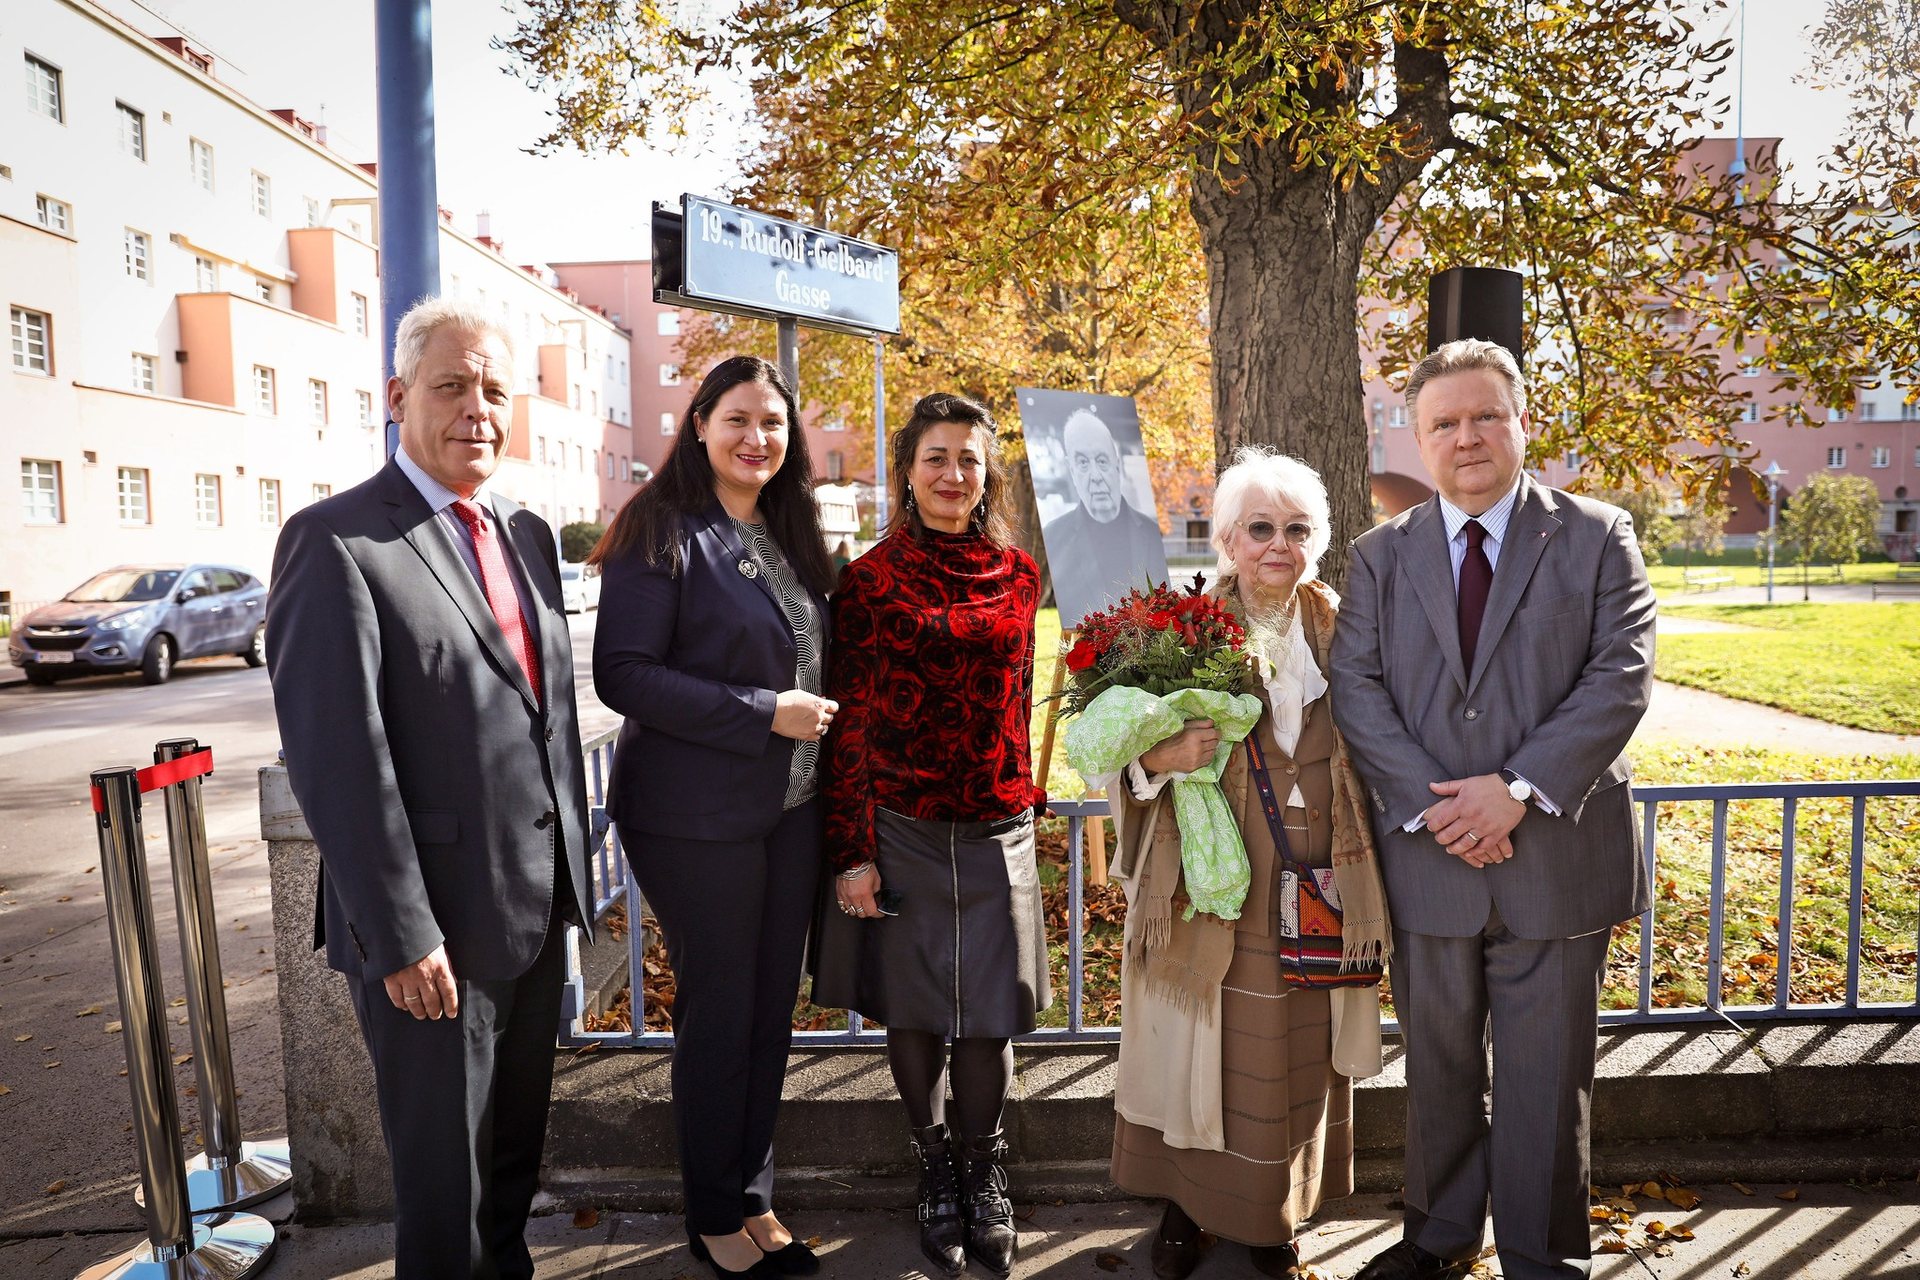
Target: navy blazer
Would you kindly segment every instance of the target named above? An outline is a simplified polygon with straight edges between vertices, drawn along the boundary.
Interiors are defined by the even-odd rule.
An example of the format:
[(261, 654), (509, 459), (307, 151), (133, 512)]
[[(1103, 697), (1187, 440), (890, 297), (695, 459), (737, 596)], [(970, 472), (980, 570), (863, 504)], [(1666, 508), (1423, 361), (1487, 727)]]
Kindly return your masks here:
[[(616, 753), (608, 810), (625, 831), (686, 839), (737, 841), (764, 838), (781, 818), (795, 742), (771, 731), (778, 694), (795, 687), (798, 646), (766, 574), (742, 572), (754, 560), (718, 501), (702, 513), (681, 517), (678, 568), (664, 557), (651, 564), (639, 547), (605, 561), (593, 664), (596, 695), (625, 718)], [(811, 592), (825, 621), (826, 599)]]
[(496, 493), (490, 499), (507, 550), (526, 581), (545, 697), (539, 704), (453, 540), (399, 466), (390, 460), (373, 478), (289, 517), (277, 543), (268, 609), (267, 660), (290, 782), (322, 856), (315, 945), (325, 944), (331, 968), (377, 980), (415, 962), (443, 943), (458, 977), (505, 980), (526, 972), (541, 950), (552, 918), (557, 864), (564, 862), (574, 902), (567, 915), (590, 922), (588, 815), (570, 648), (552, 532), (541, 518)]

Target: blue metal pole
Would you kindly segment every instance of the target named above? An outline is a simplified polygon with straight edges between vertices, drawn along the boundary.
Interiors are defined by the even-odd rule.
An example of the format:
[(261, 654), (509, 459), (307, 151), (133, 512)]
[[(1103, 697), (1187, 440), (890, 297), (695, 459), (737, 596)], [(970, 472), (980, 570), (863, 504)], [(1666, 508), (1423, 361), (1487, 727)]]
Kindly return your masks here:
[[(385, 371), (392, 375), (395, 332), (401, 315), (417, 301), (440, 294), (440, 282), (431, 19), (431, 0), (380, 0), (375, 6), (378, 127), (379, 240)], [(398, 446), (397, 426), (388, 422), (385, 452), (390, 456)]]

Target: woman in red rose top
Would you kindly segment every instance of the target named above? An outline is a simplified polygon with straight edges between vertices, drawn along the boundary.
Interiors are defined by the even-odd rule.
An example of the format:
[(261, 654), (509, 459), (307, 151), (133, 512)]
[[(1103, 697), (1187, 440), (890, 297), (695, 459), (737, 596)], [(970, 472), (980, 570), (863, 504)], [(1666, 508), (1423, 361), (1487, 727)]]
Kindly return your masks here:
[(989, 411), (958, 394), (924, 396), (891, 445), (891, 516), (885, 538), (845, 570), (835, 596), (828, 693), (841, 707), (827, 742), (826, 847), (835, 873), (835, 902), (818, 934), (814, 1002), (851, 1008), (886, 1026), (890, 1065), (909, 1120), (911, 1145), (920, 1165), (920, 1247), (941, 1273), (957, 1276), (969, 1257), (1001, 1276), (1011, 1271), (1017, 1240), (1006, 1185), (1002, 1115), (1012, 1076), (1011, 1036), (1030, 1030), (1051, 998), (1032, 822), (1046, 800), (1032, 783), (1029, 735), (1039, 574), (1032, 558), (1011, 544), (1008, 485)]

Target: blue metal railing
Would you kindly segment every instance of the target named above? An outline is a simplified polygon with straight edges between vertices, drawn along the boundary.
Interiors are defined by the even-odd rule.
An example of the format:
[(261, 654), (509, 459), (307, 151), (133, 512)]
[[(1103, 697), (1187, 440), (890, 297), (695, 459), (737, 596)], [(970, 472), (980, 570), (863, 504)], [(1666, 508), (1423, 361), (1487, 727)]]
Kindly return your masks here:
[[(1602, 1025), (1856, 1017), (1920, 1017), (1920, 985), (1908, 1001), (1861, 1001), (1862, 948), (1865, 914), (1867, 805), (1873, 799), (1920, 797), (1920, 780), (1651, 786), (1636, 787), (1649, 880), (1656, 883), (1661, 804), (1712, 804), (1705, 1000), (1701, 1005), (1655, 1005), (1655, 907), (1642, 914), (1639, 922), (1636, 1007), (1600, 1011)], [(1793, 923), (1799, 804), (1816, 798), (1851, 801), (1845, 999), (1815, 1003), (1792, 999)], [(1728, 814), (1731, 803), (1778, 801), (1782, 819), (1773, 1002), (1725, 1003), (1722, 993), (1727, 913)], [(1052, 801), (1051, 810), (1068, 819), (1066, 977), (1066, 1023), (1018, 1037), (1024, 1044), (1098, 1043), (1118, 1040), (1119, 1026), (1085, 1026), (1083, 1007), (1085, 965), (1083, 852), (1086, 819), (1108, 815), (1107, 801)], [(604, 834), (595, 853), (597, 919), (617, 902), (639, 903), (640, 895), (603, 815), (604, 780), (611, 776), (612, 732), (587, 743), (597, 836)], [(583, 1024), (583, 990), (576, 942), (569, 947), (571, 998), (563, 1011), (560, 1043), (573, 1046), (663, 1047), (672, 1042), (669, 1032), (643, 1030), (643, 999), (633, 997), (633, 1031), (588, 1031)], [(856, 1013), (845, 1030), (795, 1032), (796, 1043), (811, 1046), (881, 1043), (885, 1031), (865, 1027)], [(637, 912), (630, 908), (627, 936), (629, 975), (643, 975), (646, 942)], [(1920, 929), (1916, 928), (1916, 984), (1920, 984)], [(1385, 1028), (1397, 1031), (1397, 1021), (1387, 1018)]]

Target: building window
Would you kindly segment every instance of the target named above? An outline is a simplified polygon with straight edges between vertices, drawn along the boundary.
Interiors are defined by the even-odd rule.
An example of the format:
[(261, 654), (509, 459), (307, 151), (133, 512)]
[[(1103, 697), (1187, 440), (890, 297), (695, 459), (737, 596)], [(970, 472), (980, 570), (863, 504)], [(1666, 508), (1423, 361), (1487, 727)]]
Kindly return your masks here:
[(1831, 469), (1845, 468), (1846, 463), (1846, 449), (1842, 446), (1831, 446), (1827, 451), (1826, 466)]
[(618, 373), (619, 381), (622, 386), (628, 385), (628, 380), (629, 376), (627, 360), (623, 357), (618, 360)]
[(255, 365), (252, 370), (256, 411), (270, 415), (277, 413), (277, 401), (276, 372), (271, 368)]
[(1745, 423), (1751, 423), (1758, 422), (1760, 417), (1758, 405), (1749, 401), (1743, 408), (1739, 420)]
[(1891, 448), (1887, 446), (1874, 446), (1871, 453), (1871, 467), (1878, 469), (1890, 468), (1891, 462)]
[(201, 527), (216, 527), (222, 524), (221, 479), (217, 474), (200, 473), (195, 475), (194, 483), (195, 499), (195, 523)]
[(145, 151), (144, 114), (122, 102), (116, 102), (119, 128), (120, 148), (135, 158), (144, 161)]
[(330, 484), (315, 483), (312, 487), (312, 501), (317, 502), (321, 501), (332, 496), (333, 489)]
[[(605, 457), (605, 478), (610, 479), (614, 479), (614, 472), (615, 462), (614, 455), (608, 453)], [(1920, 453), (1919, 449), (1916, 453)]]
[(657, 331), (660, 336), (677, 336), (680, 332), (680, 318), (677, 311), (663, 311), (657, 315)]
[(306, 226), (310, 228), (321, 227), (323, 220), (323, 215), (321, 203), (318, 199), (311, 197), (305, 197), (306, 215)]
[(536, 439), (536, 461), (541, 465), (546, 465), (548, 460), (547, 449), (547, 438), (539, 435)]
[(1578, 472), (1580, 468), (1580, 457), (1577, 452), (1569, 451), (1563, 459), (1565, 469), (1571, 472)]
[(358, 336), (366, 337), (369, 333), (369, 306), (367, 297), (354, 292), (351, 297), (354, 331)]
[(15, 370), (46, 375), (51, 375), (50, 316), (45, 313), (16, 307), (10, 309), (10, 326), (12, 365)]
[(41, 225), (55, 231), (67, 234), (71, 229), (71, 208), (67, 203), (43, 194), (36, 197), (36, 217)]
[(262, 479), (259, 483), (259, 506), (261, 523), (269, 525), (277, 525), (281, 523), (280, 482), (274, 479)]
[(1396, 405), (1391, 408), (1389, 419), (1389, 425), (1394, 428), (1404, 428), (1408, 425), (1406, 405)]
[(134, 352), (131, 357), (131, 378), (133, 389), (152, 393), (156, 388), (156, 361), (153, 355)]
[(214, 260), (205, 256), (195, 255), (195, 270), (196, 288), (198, 292), (209, 293), (218, 291), (218, 270)]
[(29, 110), (57, 121), (64, 122), (61, 75), (60, 69), (29, 54), (26, 58), (26, 85)]
[(358, 422), (361, 427), (371, 427), (376, 425), (374, 417), (374, 397), (370, 391), (361, 390), (356, 392), (356, 401)]
[(324, 426), (328, 421), (328, 394), (326, 384), (319, 380), (309, 378), (308, 383), (310, 414), (311, 422)]
[(203, 190), (210, 192), (214, 191), (214, 161), (213, 148), (208, 144), (198, 139), (190, 139), (190, 170), (194, 183)]
[(254, 280), (254, 292), (259, 301), (271, 304), (274, 300), (274, 290), (272, 282), (264, 278), (256, 276)]
[(660, 417), (660, 433), (664, 436), (671, 436), (677, 433), (678, 425), (676, 415), (671, 412), (661, 412)]
[(117, 469), (116, 488), (119, 520), (123, 523), (134, 524), (149, 524), (148, 489), (148, 471), (143, 468), (122, 467)]
[(1741, 360), (1740, 371), (1740, 376), (1747, 378), (1757, 378), (1765, 372), (1764, 364), (1757, 358), (1749, 357)]
[(145, 282), (151, 282), (150, 251), (150, 240), (146, 233), (129, 228), (125, 232), (124, 256), (126, 273), (133, 278)]
[(1827, 409), (1826, 421), (1831, 422), (1846, 422), (1849, 418), (1849, 412), (1846, 408), (1831, 407)]
[(62, 522), (60, 474), (60, 462), (49, 460), (22, 459), (21, 464), (21, 484), (24, 519), (27, 524), (57, 524)]
[(1902, 421), (1910, 421), (1920, 418), (1920, 405), (1913, 402), (1903, 402), (1901, 406), (1900, 417)]
[(252, 205), (254, 213), (263, 217), (271, 217), (271, 182), (269, 177), (256, 170), (252, 174)]
[(1381, 430), (1385, 423), (1385, 407), (1382, 400), (1374, 399), (1371, 406), (1371, 425), (1376, 432)]
[(827, 456), (828, 480), (837, 482), (844, 477), (844, 454), (838, 450), (830, 450)]
[(628, 455), (621, 455), (619, 465), (619, 478), (627, 482), (631, 482), (633, 478), (633, 472)]
[(678, 364), (664, 363), (659, 366), (660, 386), (678, 386), (680, 381), (680, 370)]

